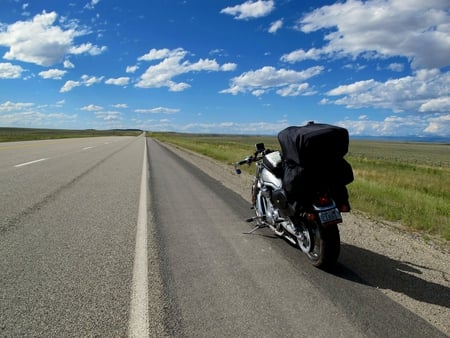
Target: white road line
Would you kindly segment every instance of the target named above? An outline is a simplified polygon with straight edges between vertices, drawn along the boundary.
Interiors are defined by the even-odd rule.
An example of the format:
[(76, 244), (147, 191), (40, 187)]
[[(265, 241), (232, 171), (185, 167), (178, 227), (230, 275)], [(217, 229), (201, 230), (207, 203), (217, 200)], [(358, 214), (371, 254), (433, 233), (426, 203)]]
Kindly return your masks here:
[(142, 168), (138, 217), (136, 236), (136, 242), (133, 272), (132, 289), (130, 307), (130, 314), (128, 332), (128, 337), (148, 337), (149, 331), (148, 304), (148, 265), (147, 242), (147, 180), (147, 143), (144, 137), (145, 146), (144, 149), (144, 156)]
[(87, 150), (93, 148), (93, 146), (90, 146), (82, 148), (82, 150)]
[(44, 158), (40, 159), (32, 161), (19, 164), (13, 166), (16, 167), (20, 167), (36, 163), (44, 161), (48, 159), (49, 158)]

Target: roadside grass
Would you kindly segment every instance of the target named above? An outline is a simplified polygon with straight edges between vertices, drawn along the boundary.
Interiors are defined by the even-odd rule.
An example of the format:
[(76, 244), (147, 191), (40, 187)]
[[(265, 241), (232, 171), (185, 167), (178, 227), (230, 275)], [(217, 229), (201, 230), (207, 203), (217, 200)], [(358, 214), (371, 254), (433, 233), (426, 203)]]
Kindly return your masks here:
[[(398, 222), (414, 231), (419, 231), (425, 236), (438, 236), (450, 242), (450, 145), (427, 143), (409, 143), (351, 140), (348, 154), (346, 158), (353, 168), (355, 181), (348, 186), (351, 204), (354, 209), (385, 220)], [(280, 149), (276, 137), (264, 136), (216, 135), (181, 134), (175, 133), (148, 133), (148, 136), (181, 148), (185, 148), (230, 165), (230, 171), (233, 163), (246, 157), (254, 152), (254, 144), (262, 142), (266, 144), (266, 148)], [(253, 173), (254, 168), (252, 167), (244, 170)]]
[(6, 128), (0, 127), (0, 142), (8, 142), (23, 141), (52, 139), (71, 138), (93, 137), (104, 136), (136, 136), (142, 133), (142, 131), (134, 130), (76, 130), (54, 129), (17, 128)]

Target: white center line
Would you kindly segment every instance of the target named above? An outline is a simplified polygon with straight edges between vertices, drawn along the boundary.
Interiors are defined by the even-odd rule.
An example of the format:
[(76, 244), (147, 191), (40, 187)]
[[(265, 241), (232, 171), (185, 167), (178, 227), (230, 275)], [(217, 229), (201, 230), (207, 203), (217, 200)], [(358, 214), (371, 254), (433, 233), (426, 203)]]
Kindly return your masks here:
[(87, 150), (93, 148), (93, 146), (90, 146), (82, 148), (82, 150)]
[(14, 167), (20, 167), (36, 163), (44, 161), (48, 159), (49, 158), (44, 158), (36, 160), (28, 162), (27, 162), (20, 164), (14, 165)]
[(144, 155), (141, 178), (140, 195), (136, 236), (136, 242), (133, 272), (132, 287), (130, 307), (130, 314), (128, 332), (128, 337), (148, 337), (149, 331), (148, 304), (148, 265), (147, 242), (147, 165), (147, 145), (146, 138), (144, 138), (145, 145), (144, 150)]

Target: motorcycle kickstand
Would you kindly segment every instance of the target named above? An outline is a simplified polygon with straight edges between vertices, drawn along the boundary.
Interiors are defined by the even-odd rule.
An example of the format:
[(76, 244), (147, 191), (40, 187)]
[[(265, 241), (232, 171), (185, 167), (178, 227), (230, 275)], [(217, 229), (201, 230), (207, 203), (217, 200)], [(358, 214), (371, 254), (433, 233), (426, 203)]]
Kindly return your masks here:
[[(263, 223), (257, 223), (255, 227), (250, 231), (248, 232), (243, 233), (245, 234), (251, 234), (257, 230), (267, 227), (267, 224)], [(250, 218), (245, 221), (247, 222), (252, 222), (261, 218), (256, 216), (251, 218)]]

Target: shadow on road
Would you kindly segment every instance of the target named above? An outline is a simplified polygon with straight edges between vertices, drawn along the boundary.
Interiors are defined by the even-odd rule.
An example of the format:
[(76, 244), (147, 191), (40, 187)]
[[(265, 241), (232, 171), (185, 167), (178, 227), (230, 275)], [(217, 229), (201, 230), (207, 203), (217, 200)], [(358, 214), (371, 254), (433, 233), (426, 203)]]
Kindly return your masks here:
[(442, 274), (444, 280), (448, 282), (450, 277), (446, 272), (434, 270), (424, 266), (420, 266), (410, 262), (404, 261), (398, 261), (371, 251), (348, 244), (342, 243), (339, 268), (335, 272), (336, 276), (362, 284), (384, 289), (388, 289), (405, 295), (419, 301), (442, 306), (450, 309), (450, 288), (447, 286), (427, 281), (420, 277), (425, 270), (432, 270), (438, 273)]

